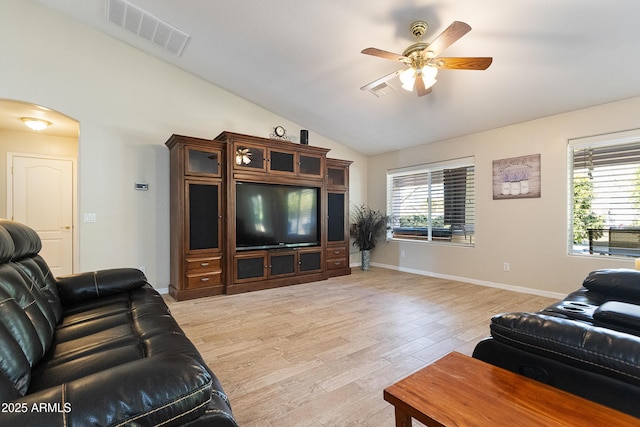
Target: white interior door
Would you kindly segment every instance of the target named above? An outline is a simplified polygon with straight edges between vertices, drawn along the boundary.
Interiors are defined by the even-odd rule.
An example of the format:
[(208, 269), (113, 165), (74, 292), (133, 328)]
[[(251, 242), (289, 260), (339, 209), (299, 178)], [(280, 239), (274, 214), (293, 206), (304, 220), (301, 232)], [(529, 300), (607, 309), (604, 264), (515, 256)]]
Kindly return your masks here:
[(72, 273), (73, 255), (73, 161), (68, 159), (60, 159), (14, 155), (10, 156), (12, 175), (8, 190), (8, 213), (14, 221), (23, 223), (36, 230), (42, 241), (43, 248), (40, 253), (47, 262), (52, 272), (56, 276)]

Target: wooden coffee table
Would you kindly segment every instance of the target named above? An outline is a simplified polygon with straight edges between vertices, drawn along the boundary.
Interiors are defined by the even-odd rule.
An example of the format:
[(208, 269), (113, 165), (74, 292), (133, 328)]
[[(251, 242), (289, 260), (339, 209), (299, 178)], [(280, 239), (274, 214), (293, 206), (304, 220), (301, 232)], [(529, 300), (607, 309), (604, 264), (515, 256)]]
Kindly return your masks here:
[(384, 399), (395, 406), (396, 427), (410, 427), (414, 418), (430, 427), (443, 426), (581, 426), (640, 426), (639, 419), (528, 378), (459, 353), (453, 352), (384, 390)]

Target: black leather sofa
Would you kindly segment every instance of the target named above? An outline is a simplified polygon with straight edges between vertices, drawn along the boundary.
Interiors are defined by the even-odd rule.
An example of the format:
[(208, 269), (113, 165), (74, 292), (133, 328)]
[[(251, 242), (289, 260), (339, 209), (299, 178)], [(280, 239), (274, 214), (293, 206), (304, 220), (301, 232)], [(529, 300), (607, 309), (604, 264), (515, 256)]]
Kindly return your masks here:
[(159, 426), (222, 426), (237, 427), (227, 399), (219, 382), (171, 315), (161, 296), (148, 284), (143, 273), (135, 269), (113, 269), (54, 278), (44, 259), (38, 254), (41, 248), (41, 240), (33, 229), (15, 222), (0, 219), (0, 426)]
[(582, 287), (562, 300), (538, 312), (532, 313), (519, 312), (505, 313), (493, 317), (490, 324), (491, 336), (478, 343), (473, 352), (474, 357), (543, 382), (553, 386), (640, 418), (640, 272), (634, 269), (594, 270), (584, 281)]

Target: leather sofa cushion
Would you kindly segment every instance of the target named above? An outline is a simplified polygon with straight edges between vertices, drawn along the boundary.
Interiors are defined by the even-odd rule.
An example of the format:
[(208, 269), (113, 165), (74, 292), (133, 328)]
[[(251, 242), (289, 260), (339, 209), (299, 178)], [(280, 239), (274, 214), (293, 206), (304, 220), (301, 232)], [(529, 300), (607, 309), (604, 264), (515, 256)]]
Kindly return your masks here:
[(55, 332), (51, 349), (46, 355), (32, 370), (29, 392), (36, 392), (50, 387), (80, 379), (94, 373), (103, 371), (141, 359), (166, 354), (184, 354), (195, 359), (201, 357), (193, 345), (180, 329), (161, 296), (156, 293), (150, 285), (146, 285), (141, 288), (131, 291), (82, 302), (66, 307), (64, 319)]
[(193, 421), (194, 425), (213, 425), (236, 426), (232, 417), (229, 422), (217, 424), (216, 421), (206, 420), (199, 424), (197, 418), (204, 415), (212, 396), (212, 377), (203, 364), (185, 354), (173, 353), (140, 359), (118, 365), (108, 370), (97, 372), (59, 386), (47, 388), (39, 392), (27, 394), (20, 402), (25, 402), (29, 409), (44, 402), (64, 402), (69, 405), (67, 413), (56, 418), (51, 412), (39, 411), (4, 413), (0, 415), (2, 425), (13, 426), (150, 426), (155, 425), (178, 426)]
[(10, 235), (4, 228), (0, 227), (0, 263), (5, 263), (9, 261), (13, 258), (14, 248), (14, 244), (12, 239)]
[[(26, 393), (30, 380), (30, 367), (35, 365), (44, 355), (50, 347), (55, 326), (52, 322), (53, 313), (45, 296), (38, 287), (26, 282), (18, 271), (10, 264), (1, 264), (0, 269), (0, 373), (22, 394)], [(4, 390), (1, 394), (5, 391), (12, 394), (11, 390)]]
[(584, 280), (583, 286), (590, 290), (601, 294), (607, 297), (615, 297), (631, 302), (640, 301), (640, 271), (629, 269), (602, 269), (591, 272)]
[(130, 268), (120, 268), (116, 269), (112, 269), (81, 273), (73, 275), (57, 277), (58, 291), (61, 301), (64, 306), (76, 303), (85, 300), (97, 298), (116, 294), (140, 288), (148, 282), (145, 276), (140, 270)]
[[(517, 348), (580, 368), (618, 378), (640, 386), (640, 337), (583, 322), (537, 313), (514, 312), (494, 316), (491, 321), (491, 334), (494, 339)], [(615, 346), (610, 345), (615, 341)]]
[[(65, 306), (64, 316), (54, 335), (52, 347), (43, 359), (33, 368), (28, 393), (24, 399), (43, 399), (48, 401), (47, 395), (64, 387), (67, 401), (73, 402), (73, 409), (68, 415), (72, 422), (75, 414), (92, 413), (100, 426), (118, 422), (152, 426), (164, 420), (175, 418), (175, 422), (185, 422), (204, 413), (211, 399), (212, 384), (219, 385), (191, 341), (187, 338), (170, 313), (163, 299), (149, 284), (134, 290), (82, 301)], [(106, 413), (96, 412), (92, 405), (96, 396), (107, 402), (119, 402)], [(38, 423), (37, 414), (30, 414), (34, 423)]]

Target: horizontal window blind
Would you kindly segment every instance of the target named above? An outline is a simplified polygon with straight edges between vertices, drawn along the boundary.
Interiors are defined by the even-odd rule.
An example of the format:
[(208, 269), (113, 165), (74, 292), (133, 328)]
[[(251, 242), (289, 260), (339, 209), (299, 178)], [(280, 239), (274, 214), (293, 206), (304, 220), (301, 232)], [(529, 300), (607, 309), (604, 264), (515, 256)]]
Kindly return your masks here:
[(576, 140), (570, 141), (569, 146), (571, 165), (572, 205), (570, 222), (572, 240), (569, 250), (574, 253), (639, 257), (640, 253), (640, 132), (633, 138), (633, 133), (625, 132), (625, 138), (618, 138), (616, 133), (610, 136), (609, 143), (606, 135), (586, 141)]
[[(475, 171), (471, 160), (462, 161), (458, 160), (453, 162), (454, 168), (448, 168), (446, 162), (420, 167), (414, 167), (398, 171), (390, 171), (387, 176), (388, 200), (387, 212), (391, 219), (393, 238), (430, 241), (434, 240), (467, 244), (472, 244), (475, 227)], [(458, 166), (461, 162), (464, 166)]]

